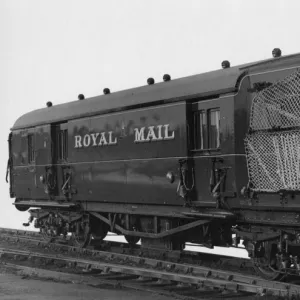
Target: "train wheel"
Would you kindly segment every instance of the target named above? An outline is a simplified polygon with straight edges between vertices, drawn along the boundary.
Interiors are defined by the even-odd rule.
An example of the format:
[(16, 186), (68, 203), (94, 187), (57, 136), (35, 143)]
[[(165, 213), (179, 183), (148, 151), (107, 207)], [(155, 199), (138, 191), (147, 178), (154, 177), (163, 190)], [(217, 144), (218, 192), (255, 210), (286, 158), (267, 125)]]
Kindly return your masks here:
[(107, 235), (109, 229), (109, 225), (101, 221), (94, 218), (92, 218), (91, 221), (91, 226), (92, 244), (95, 246), (99, 245)]
[(125, 235), (125, 238), (129, 245), (135, 245), (140, 241), (140, 237), (136, 236), (131, 236)]
[[(132, 245), (136, 245), (140, 240), (140, 237), (136, 236), (124, 235), (126, 236), (124, 236), (129, 245), (134, 246)], [(132, 219), (135, 221), (131, 222), (134, 224), (131, 224), (130, 229), (132, 231), (139, 231), (140, 225), (139, 219)]]
[(72, 233), (72, 241), (74, 245), (74, 246), (78, 247), (83, 248), (89, 245), (91, 240), (91, 236), (90, 227), (88, 223), (83, 224), (79, 222), (76, 225), (76, 231)]
[(254, 268), (259, 275), (263, 278), (269, 280), (282, 280), (285, 275), (286, 274), (282, 273), (282, 268), (278, 263), (278, 261), (276, 256), (277, 250), (277, 245), (271, 242), (263, 242), (264, 255), (262, 257), (256, 258), (253, 261), (254, 264)]

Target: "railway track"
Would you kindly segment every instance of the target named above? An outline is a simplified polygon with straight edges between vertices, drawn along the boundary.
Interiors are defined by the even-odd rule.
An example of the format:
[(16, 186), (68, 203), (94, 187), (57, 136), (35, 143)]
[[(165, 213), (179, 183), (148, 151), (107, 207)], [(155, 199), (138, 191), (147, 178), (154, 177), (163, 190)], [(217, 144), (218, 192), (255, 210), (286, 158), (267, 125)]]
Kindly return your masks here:
[[(80, 252), (84, 251), (86, 255), (94, 256), (95, 255), (100, 255), (104, 250), (104, 256), (108, 255), (108, 252), (116, 257), (120, 254), (126, 254), (133, 256), (164, 259), (163, 260), (179, 262), (191, 264), (196, 264), (204, 266), (225, 269), (233, 269), (239, 272), (240, 271), (246, 272), (251, 275), (255, 275), (255, 272), (249, 259), (240, 258), (206, 253), (195, 251), (160, 251), (156, 249), (147, 249), (143, 248), (139, 245), (135, 245), (133, 246), (126, 243), (110, 241), (102, 241), (101, 245), (94, 246), (93, 243), (88, 247), (83, 250), (77, 247), (73, 247), (68, 244), (65, 239), (59, 240), (49, 243), (49, 241), (45, 241), (41, 235), (37, 232), (4, 228), (0, 228), (0, 239), (4, 239), (8, 241), (19, 243), (26, 243), (27, 246), (30, 245), (42, 247), (51, 247), (63, 251)], [(113, 233), (112, 236), (116, 236)]]
[[(147, 254), (147, 249), (143, 248), (139, 245), (129, 245), (128, 243), (119, 241), (103, 240), (101, 244), (94, 245), (92, 239), (91, 246), (87, 249), (106, 249), (110, 248), (114, 252), (121, 252), (123, 253), (128, 252), (138, 254), (140, 255), (140, 253)], [(9, 240), (28, 240), (34, 242), (34, 241), (46, 244), (50, 243), (42, 237), (40, 233), (35, 231), (4, 228), (0, 228), (0, 237), (5, 238)], [(180, 254), (182, 256), (193, 258), (201, 253), (201, 255), (213, 257), (219, 259), (220, 257), (229, 260), (227, 259), (233, 258), (234, 260), (238, 260), (240, 264), (245, 263), (249, 261), (248, 259), (234, 257), (227, 255), (219, 255), (196, 251), (189, 250), (177, 251), (156, 251), (153, 249), (151, 249), (151, 253), (155, 255), (159, 252), (162, 257), (167, 258), (179, 258)], [(63, 244), (67, 245), (68, 239), (57, 239), (56, 242), (63, 246)], [(188, 243), (185, 245), (192, 247), (201, 247), (201, 245)], [(112, 233), (107, 235), (108, 236), (116, 237), (116, 234)], [(240, 247), (234, 247), (234, 248), (244, 249)], [(52, 243), (56, 241), (54, 240)]]
[[(103, 280), (109, 285), (109, 280), (116, 284), (116, 283), (141, 289), (150, 288), (154, 293), (156, 289), (160, 293), (163, 289), (182, 296), (187, 294), (195, 298), (200, 292), (201, 298), (208, 293), (233, 293), (241, 298), (250, 294), (268, 294), (278, 296), (290, 297), (300, 294), (300, 286), (292, 284), (288, 284), (280, 282), (269, 281), (253, 276), (239, 272), (231, 272), (195, 264), (190, 264), (163, 259), (151, 258), (142, 256), (142, 252), (137, 255), (130, 255), (123, 251), (120, 253), (90, 249), (84, 249), (58, 244), (51, 244), (41, 241), (38, 233), (27, 231), (4, 229), (0, 229), (1, 238), (9, 243), (0, 249), (1, 261), (6, 263), (17, 262), (23, 264), (28, 261), (37, 261), (39, 265), (47, 264), (47, 268), (51, 265), (56, 266), (60, 264), (66, 270), (68, 269), (84, 271), (81, 275), (88, 281), (91, 275), (94, 281), (100, 280), (103, 285)], [(31, 249), (17, 249), (16, 244), (22, 240)], [(13, 242), (15, 247), (11, 247)], [(68, 277), (68, 273), (63, 276)], [(185, 293), (181, 293), (184, 289)]]
[[(23, 250), (18, 250), (6, 248), (0, 248), (1, 260), (11, 258), (17, 261), (27, 259), (33, 260), (38, 259), (39, 264), (46, 264), (48, 269), (50, 264), (58, 264), (72, 268), (84, 269), (86, 275), (93, 275), (94, 281), (97, 277), (95, 274), (104, 274), (107, 279), (114, 280), (125, 281), (129, 279), (152, 282), (157, 281), (153, 284), (159, 285), (163, 284), (167, 286), (185, 286), (189, 288), (189, 293), (193, 293), (200, 289), (213, 289), (217, 292), (225, 292), (240, 293), (240, 297), (248, 295), (248, 293), (255, 294), (266, 294), (278, 296), (282, 296), (297, 295), (300, 291), (300, 287), (296, 285), (291, 285), (263, 280), (253, 277), (245, 276), (237, 273), (221, 271), (202, 267), (198, 267), (155, 260), (149, 260), (142, 258), (134, 263), (125, 257), (121, 260), (110, 257), (109, 261), (99, 260), (97, 261), (88, 259), (71, 257), (66, 255), (48, 254)], [(38, 274), (37, 270), (34, 271)]]

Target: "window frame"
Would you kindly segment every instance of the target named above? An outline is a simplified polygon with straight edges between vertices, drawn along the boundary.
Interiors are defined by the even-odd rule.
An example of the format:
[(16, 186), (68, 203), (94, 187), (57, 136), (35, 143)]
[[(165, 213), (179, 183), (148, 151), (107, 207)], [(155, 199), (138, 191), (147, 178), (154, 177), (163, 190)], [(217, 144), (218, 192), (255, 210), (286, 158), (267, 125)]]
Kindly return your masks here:
[(34, 164), (35, 162), (35, 142), (34, 137), (36, 136), (32, 133), (31, 133), (27, 135), (27, 144), (28, 160), (28, 164)]
[(62, 128), (58, 130), (57, 137), (57, 160), (62, 162), (66, 162), (68, 157), (68, 133), (67, 129)]
[[(205, 146), (207, 146), (207, 138), (203, 137), (202, 133), (203, 128), (204, 127), (202, 126), (206, 124), (207, 127), (207, 116), (206, 110), (200, 110), (193, 113), (193, 149), (196, 150), (202, 150), (206, 149)], [(199, 144), (198, 138), (198, 134), (200, 128), (201, 134), (201, 139)], [(202, 122), (201, 120), (201, 116), (204, 116), (205, 120), (205, 122)], [(199, 145), (200, 143), (200, 147), (198, 147)], [(203, 148), (201, 147), (203, 144)]]
[[(207, 140), (208, 148), (209, 149), (220, 149), (221, 142), (220, 135), (220, 121), (221, 119), (220, 108), (213, 108), (207, 110), (207, 136), (208, 142)], [(218, 147), (212, 147), (212, 138), (211, 134), (212, 130), (211, 127), (212, 129), (211, 119), (212, 121), (211, 114), (213, 112), (219, 112), (218, 121), (219, 123), (217, 129), (218, 127), (218, 138), (216, 141)]]
[[(193, 110), (193, 115), (192, 132), (193, 144), (192, 142), (193, 147), (192, 151), (200, 151), (204, 152), (211, 151), (219, 151), (221, 148), (221, 133), (220, 128), (221, 128), (220, 124), (221, 118), (221, 108), (219, 107), (211, 107), (207, 108), (200, 109), (202, 108), (200, 108), (194, 111)], [(211, 132), (212, 125), (211, 124), (211, 113), (214, 112), (219, 112), (219, 116), (218, 121), (219, 121), (218, 132), (218, 142), (217, 140), (218, 147), (214, 147), (214, 148), (211, 147), (212, 143)], [(201, 118), (199, 116), (204, 113), (205, 118), (205, 122), (206, 126), (204, 136), (204, 138), (202, 134), (201, 137), (201, 142), (197, 141), (198, 133), (198, 131), (200, 127), (200, 122)], [(203, 148), (199, 148), (199, 144), (202, 145), (203, 143)], [(198, 119), (198, 124), (197, 122)]]

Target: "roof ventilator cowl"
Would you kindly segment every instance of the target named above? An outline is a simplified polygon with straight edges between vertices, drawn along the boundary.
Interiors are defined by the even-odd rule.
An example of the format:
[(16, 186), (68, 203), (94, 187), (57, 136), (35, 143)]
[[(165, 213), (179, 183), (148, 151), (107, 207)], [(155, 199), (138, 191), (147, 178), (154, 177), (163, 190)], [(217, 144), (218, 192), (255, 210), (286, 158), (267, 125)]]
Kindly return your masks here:
[(53, 105), (51, 101), (49, 101), (46, 103), (47, 107), (52, 107), (52, 105)]
[(163, 77), (163, 81), (166, 82), (171, 80), (171, 76), (168, 74), (164, 74)]
[(108, 88), (104, 88), (103, 91), (104, 95), (110, 94), (110, 89)]
[(280, 49), (281, 48), (274, 48), (272, 52), (272, 55), (274, 58), (281, 57), (282, 53)]
[(155, 81), (154, 79), (150, 77), (150, 78), (147, 79), (147, 83), (148, 85), (152, 85), (156, 82)]
[(228, 60), (224, 60), (221, 65), (223, 69), (230, 68), (230, 62)]
[(86, 97), (82, 94), (79, 94), (78, 96), (78, 100), (84, 100), (85, 98)]

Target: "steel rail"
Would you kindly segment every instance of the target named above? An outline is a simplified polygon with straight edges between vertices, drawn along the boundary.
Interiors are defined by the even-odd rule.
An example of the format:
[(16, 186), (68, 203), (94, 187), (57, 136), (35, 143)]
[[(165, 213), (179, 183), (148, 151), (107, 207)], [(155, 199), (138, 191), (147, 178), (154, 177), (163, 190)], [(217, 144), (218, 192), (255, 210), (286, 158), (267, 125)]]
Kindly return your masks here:
[[(256, 275), (252, 265), (248, 259), (238, 258), (229, 256), (225, 256), (188, 250), (184, 251), (175, 251), (175, 253), (167, 251), (160, 251), (152, 249), (142, 248), (140, 245), (130, 246), (126, 243), (109, 241), (103, 241), (100, 247), (97, 244), (96, 249), (92, 246), (84, 249), (69, 245), (65, 240), (61, 240), (60, 243), (46, 240), (37, 232), (13, 229), (0, 228), (0, 240), (2, 239), (9, 243), (10, 242), (24, 243), (28, 247), (44, 247), (51, 248), (59, 252), (64, 251), (81, 253), (86, 256), (104, 258), (109, 256), (118, 259), (123, 259), (127, 254), (126, 259), (136, 262), (142, 257), (147, 257), (149, 263), (151, 258), (155, 258), (162, 259), (171, 263), (174, 261), (189, 264), (192, 268), (195, 264), (209, 266), (215, 266), (220, 269), (228, 268), (237, 272), (243, 272), (252, 275)], [(1, 232), (5, 232), (5, 234), (1, 236)], [(33, 234), (33, 238), (29, 237)], [(156, 261), (152, 263), (155, 265)]]
[(63, 255), (55, 255), (29, 251), (4, 248), (0, 248), (1, 258), (5, 255), (24, 256), (28, 258), (42, 258), (55, 261), (61, 261), (78, 266), (84, 267), (89, 270), (100, 270), (106, 272), (121, 273), (131, 275), (135, 275), (159, 279), (191, 284), (198, 286), (204, 286), (213, 287), (230, 291), (235, 291), (255, 293), (267, 293), (278, 296), (279, 295), (283, 296), (296, 295), (300, 295), (300, 286), (277, 282), (264, 280), (259, 278), (226, 271), (222, 271), (204, 267), (182, 264), (173, 263), (151, 259), (134, 257), (136, 261), (136, 265), (132, 266), (132, 260), (128, 259), (128, 255), (123, 255), (123, 258), (120, 262), (120, 255), (118, 255), (118, 262), (113, 262), (115, 256), (109, 255), (107, 258), (107, 252), (105, 258), (110, 260), (109, 262), (105, 261), (88, 260), (76, 257), (71, 257)]
[(41, 236), (39, 232), (38, 231), (22, 230), (18, 229), (4, 228), (0, 228), (0, 236), (1, 238), (1, 233), (14, 234), (25, 236), (30, 236), (39, 237)]
[[(200, 266), (197, 266), (189, 264), (181, 264), (159, 260), (151, 258), (143, 258), (131, 255), (120, 253), (113, 253), (105, 251), (94, 250), (88, 249), (83, 249), (61, 244), (50, 244), (44, 241), (38, 240), (34, 240), (35, 243), (44, 245), (47, 244), (51, 248), (55, 250), (66, 248), (71, 252), (76, 252), (92, 256), (93, 257), (107, 259), (116, 259), (125, 261), (129, 262), (139, 263), (143, 262), (143, 264), (152, 267), (158, 267), (162, 269), (170, 270), (172, 269), (178, 272), (198, 274), (198, 275), (208, 277), (206, 276), (211, 276), (217, 278), (230, 279), (230, 282), (234, 282), (234, 281), (246, 284), (254, 284), (259, 286), (263, 286), (263, 288), (272, 289), (274, 285), (274, 281), (267, 281), (260, 278), (243, 275), (239, 273), (230, 273), (219, 270), (212, 269)], [(12, 237), (17, 240), (21, 237), (17, 234), (19, 234), (24, 237), (36, 236), (40, 236), (38, 232), (19, 230), (14, 229), (0, 228), (0, 232), (7, 232), (16, 234), (17, 236)], [(287, 290), (289, 289), (289, 285), (284, 285), (282, 289)]]
[[(166, 260), (169, 258), (173, 258), (174, 257), (163, 256), (164, 260), (157, 259), (150, 257), (144, 256), (146, 250), (139, 248), (135, 249), (131, 248), (126, 249), (121, 246), (128, 245), (128, 244), (117, 243), (120, 244), (120, 252), (109, 251), (105, 250), (96, 250), (89, 248), (82, 248), (71, 246), (66, 244), (50, 243), (41, 239), (29, 239), (26, 237), (12, 236), (4, 236), (4, 239), (9, 240), (13, 240), (19, 243), (23, 238), (26, 243), (30, 242), (34, 246), (45, 246), (55, 251), (66, 250), (69, 252), (82, 254), (87, 256), (99, 258), (104, 259), (108, 257), (110, 259), (124, 259), (129, 260), (136, 263), (140, 261), (142, 258), (148, 262), (151, 266), (155, 266), (158, 262), (162, 264), (171, 264), (174, 262)], [(194, 267), (194, 265), (187, 263), (180, 263), (184, 266)], [(225, 257), (224, 256), (225, 260), (230, 260), (230, 257)], [(137, 255), (131, 253), (136, 251)], [(193, 255), (189, 258), (193, 260)], [(222, 256), (217, 255), (217, 259)], [(200, 254), (202, 253), (195, 252), (195, 254)], [(242, 264), (244, 260), (240, 259)], [(125, 251), (128, 250), (129, 254)], [(205, 252), (204, 255), (208, 255)], [(196, 262), (200, 262), (196, 260)]]
[[(0, 228), (0, 238), (13, 239), (17, 240), (17, 241), (25, 239), (27, 241), (32, 240), (32, 242), (38, 242), (46, 244), (49, 244), (50, 236), (48, 241), (39, 233), (40, 232), (15, 229), (4, 228)], [(108, 247), (113, 247), (115, 246), (120, 248), (119, 251), (123, 253), (127, 250), (131, 252), (135, 251), (137, 252), (141, 251), (143, 254), (147, 253), (147, 248), (143, 248), (139, 245), (131, 246), (127, 243), (115, 241), (103, 240), (101, 245), (97, 247), (106, 249)], [(190, 257), (194, 257), (198, 255), (208, 255), (212, 257), (215, 257), (219, 259), (223, 258), (227, 260), (230, 259), (240, 260), (241, 264), (249, 260), (250, 259), (238, 258), (228, 255), (220, 255), (203, 252), (199, 251), (183, 250), (181, 251), (174, 251), (174, 253), (181, 252), (182, 255), (186, 255)], [(174, 255), (172, 256), (170, 251), (165, 251), (165, 258), (179, 258)], [(60, 243), (60, 247), (73, 247), (69, 245)], [(68, 237), (66, 240), (58, 239), (58, 241), (63, 242), (68, 242)], [(186, 246), (198, 246), (196, 245), (191, 245), (187, 242)], [(119, 236), (113, 233), (109, 236)], [(92, 239), (91, 246), (95, 246)], [(151, 249), (152, 254), (153, 253), (154, 249)], [(204, 246), (199, 244), (199, 248), (200, 247)], [(114, 252), (118, 252), (116, 248)], [(51, 243), (55, 244), (53, 240)], [(31, 238), (34, 237), (34, 239)]]
[[(175, 285), (173, 283), (167, 284), (158, 280), (146, 278), (134, 275), (130, 275), (108, 274), (96, 272), (90, 272), (74, 273), (71, 271), (66, 270), (64, 272), (46, 269), (26, 266), (19, 264), (6, 262), (2, 266), (2, 268), (8, 268), (9, 272), (13, 269), (16, 270), (18, 275), (39, 279), (53, 280), (57, 282), (77, 284), (82, 284), (98, 288), (109, 285), (115, 288), (126, 288), (138, 291), (152, 293), (156, 295), (162, 295), (174, 298), (180, 300), (199, 300), (199, 292), (201, 295), (201, 299), (205, 300), (211, 299), (211, 292), (209, 298), (204, 298), (203, 292), (200, 288), (193, 291), (193, 295), (191, 295), (191, 290), (188, 286), (183, 289), (181, 284)], [(215, 293), (218, 297), (218, 292), (216, 289)], [(187, 291), (188, 296), (185, 295)]]
[[(3, 237), (14, 236), (14, 235), (22, 238), (24, 237), (28, 237), (28, 238), (32, 237), (36, 237), (36, 239), (41, 241), (45, 241), (45, 240), (38, 231), (23, 230), (17, 229), (4, 228), (0, 228), (0, 238)], [(119, 244), (122, 248), (123, 247), (130, 244), (127, 243), (115, 241), (103, 240), (103, 242)], [(203, 244), (200, 244), (186, 243), (186, 246), (195, 247), (204, 247)], [(192, 254), (202, 253), (200, 250), (200, 252), (188, 250), (183, 250), (183, 252), (185, 252), (194, 255)], [(221, 255), (221, 257), (232, 258), (233, 258), (240, 259), (229, 255)], [(106, 235), (109, 236), (116, 237), (120, 235), (118, 235), (114, 233), (110, 233)], [(234, 248), (235, 249), (246, 249), (243, 247), (238, 246), (236, 247), (229, 247), (230, 249)], [(2, 232), (8, 235), (3, 235), (1, 236)], [(204, 252), (206, 254), (213, 255), (215, 254), (211, 254)], [(136, 248), (140, 247), (136, 244)]]

